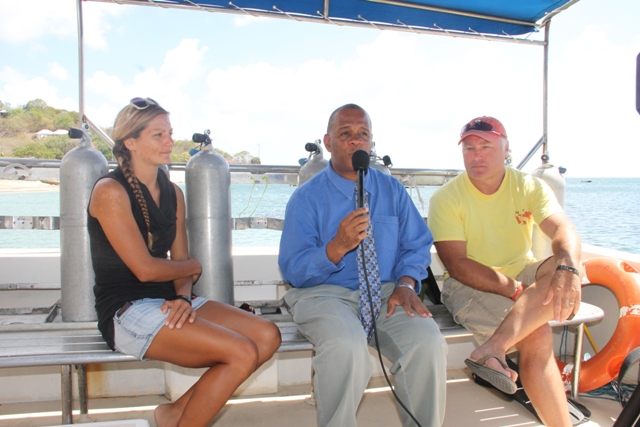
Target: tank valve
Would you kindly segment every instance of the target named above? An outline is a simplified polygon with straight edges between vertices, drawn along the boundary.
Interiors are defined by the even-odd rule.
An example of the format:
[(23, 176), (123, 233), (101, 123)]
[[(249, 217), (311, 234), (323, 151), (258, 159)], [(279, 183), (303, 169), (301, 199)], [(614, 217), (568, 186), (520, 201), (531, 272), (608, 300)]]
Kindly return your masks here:
[(205, 146), (212, 144), (212, 141), (209, 136), (210, 134), (210, 129), (205, 129), (203, 133), (194, 133), (191, 140), (195, 143), (199, 143), (201, 145), (197, 148), (192, 148), (188, 153), (192, 156), (198, 153)]
[(307, 152), (314, 153), (319, 153), (320, 151), (319, 144), (310, 142), (305, 144), (305, 149)]

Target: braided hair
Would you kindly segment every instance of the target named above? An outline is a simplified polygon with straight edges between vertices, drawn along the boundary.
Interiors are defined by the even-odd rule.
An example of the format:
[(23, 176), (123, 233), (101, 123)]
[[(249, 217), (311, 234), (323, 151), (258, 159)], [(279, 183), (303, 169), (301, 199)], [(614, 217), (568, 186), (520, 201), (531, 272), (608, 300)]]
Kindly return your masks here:
[(131, 164), (131, 151), (125, 146), (124, 141), (130, 138), (138, 138), (143, 130), (148, 126), (149, 122), (159, 115), (170, 113), (154, 102), (149, 104), (146, 108), (140, 109), (131, 104), (123, 108), (117, 115), (111, 135), (114, 142), (113, 153), (116, 158), (126, 180), (131, 188), (142, 211), (147, 230), (147, 245), (150, 251), (153, 245), (154, 237), (151, 232), (148, 208), (141, 189), (139, 180), (134, 173)]

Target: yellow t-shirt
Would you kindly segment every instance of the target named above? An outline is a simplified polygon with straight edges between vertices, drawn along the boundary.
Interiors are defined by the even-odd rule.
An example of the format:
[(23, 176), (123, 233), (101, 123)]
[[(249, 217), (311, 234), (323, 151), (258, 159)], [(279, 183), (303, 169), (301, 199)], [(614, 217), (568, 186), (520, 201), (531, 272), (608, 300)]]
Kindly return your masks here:
[(506, 168), (505, 177), (498, 191), (491, 195), (486, 195), (477, 190), (465, 172), (443, 186), (433, 194), (429, 204), (428, 225), (436, 241), (465, 241), (467, 245), (467, 257), (508, 276), (514, 278), (530, 263), (535, 260), (531, 251), (533, 223), (539, 224), (550, 215), (563, 211), (553, 192), (548, 185), (538, 178), (512, 168)]

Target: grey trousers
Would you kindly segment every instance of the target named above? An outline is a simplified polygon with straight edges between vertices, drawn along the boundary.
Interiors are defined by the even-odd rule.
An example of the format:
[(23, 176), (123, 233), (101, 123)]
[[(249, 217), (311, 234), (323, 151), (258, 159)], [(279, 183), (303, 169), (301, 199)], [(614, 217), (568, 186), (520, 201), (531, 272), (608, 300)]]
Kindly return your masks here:
[[(333, 285), (319, 285), (311, 288), (293, 288), (286, 293), (285, 300), (302, 334), (315, 346), (316, 354), (312, 362), (315, 371), (314, 388), (316, 394), (318, 427), (356, 427), (356, 411), (372, 373), (373, 367), (367, 345), (375, 347), (375, 337), (368, 344), (359, 317), (358, 300), (360, 292)], [(394, 289), (394, 283), (390, 282), (383, 285), (383, 301), (377, 324), (381, 353), (393, 363), (389, 371), (393, 374), (396, 392), (404, 404), (424, 427), (440, 427), (444, 420), (446, 397), (446, 365), (447, 345), (434, 319), (417, 316), (410, 318), (402, 307), (397, 307), (390, 318), (386, 318), (387, 302)], [(415, 426), (413, 421), (402, 408), (398, 406), (404, 427)]]

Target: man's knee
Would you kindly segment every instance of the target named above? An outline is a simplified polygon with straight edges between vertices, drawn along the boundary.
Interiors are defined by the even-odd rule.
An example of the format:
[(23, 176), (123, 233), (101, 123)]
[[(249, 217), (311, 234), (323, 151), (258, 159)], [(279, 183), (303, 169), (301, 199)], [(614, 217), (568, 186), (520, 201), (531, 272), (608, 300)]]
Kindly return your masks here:
[[(390, 341), (397, 344), (399, 354), (397, 360), (404, 360), (404, 363), (416, 364), (424, 367), (431, 366), (437, 367), (446, 362), (446, 357), (448, 349), (446, 341), (442, 335), (437, 324), (431, 319), (421, 319), (412, 318), (403, 331), (401, 337), (396, 337)], [(395, 351), (391, 348), (387, 348), (387, 351)], [(389, 354), (392, 358), (393, 361), (393, 354)]]
[(547, 324), (545, 324), (535, 330), (515, 346), (520, 353), (520, 354), (525, 356), (529, 355), (533, 356), (538, 355), (545, 355), (545, 357), (553, 353), (553, 337), (552, 328)]
[(369, 359), (369, 354), (368, 347), (364, 339), (360, 340), (344, 335), (338, 335), (326, 341), (315, 347), (318, 354), (321, 352), (333, 355), (348, 360), (352, 359), (356, 361), (365, 358)]
[(446, 362), (448, 350), (448, 346), (445, 339), (439, 331), (437, 334), (430, 335), (428, 339), (423, 340), (414, 346), (414, 359), (419, 358), (425, 365), (429, 365), (437, 368), (442, 365), (446, 365)]

